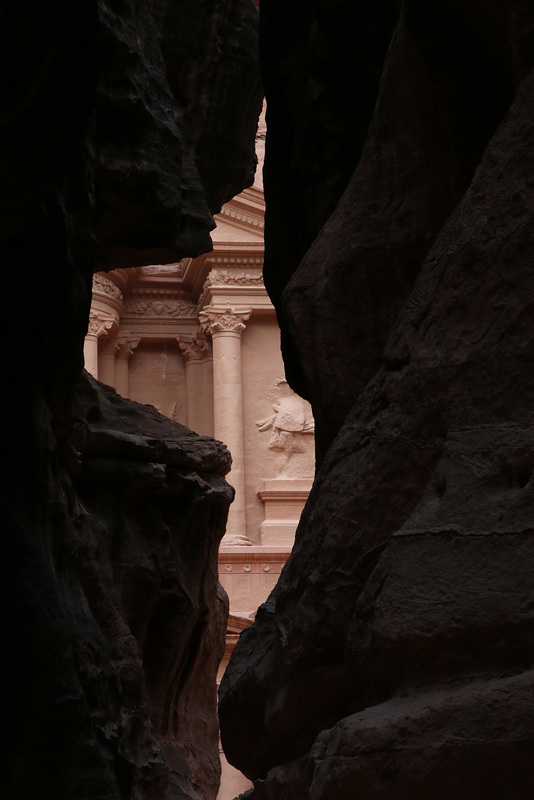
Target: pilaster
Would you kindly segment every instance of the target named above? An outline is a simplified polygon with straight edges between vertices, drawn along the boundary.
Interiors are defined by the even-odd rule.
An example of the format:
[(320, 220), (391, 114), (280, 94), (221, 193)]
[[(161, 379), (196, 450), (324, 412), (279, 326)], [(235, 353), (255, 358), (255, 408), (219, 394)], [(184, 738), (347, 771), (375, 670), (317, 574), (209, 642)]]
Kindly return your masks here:
[(99, 348), (98, 343), (100, 338), (108, 334), (116, 323), (113, 317), (96, 312), (91, 308), (87, 333), (84, 342), (84, 355), (85, 367), (97, 380), (99, 377), (99, 361), (98, 354)]
[(129, 360), (135, 351), (140, 342), (140, 336), (133, 336), (128, 332), (121, 332), (117, 338), (118, 344), (115, 361), (115, 380), (117, 393), (126, 398), (130, 397), (129, 376)]
[(205, 384), (205, 364), (208, 363), (209, 371), (212, 372), (212, 348), (211, 343), (206, 334), (200, 333), (195, 333), (187, 336), (183, 335), (176, 339), (185, 362), (186, 378), (187, 425), (192, 430), (202, 435), (212, 435), (213, 429), (213, 407), (211, 398), (208, 394), (211, 386)]

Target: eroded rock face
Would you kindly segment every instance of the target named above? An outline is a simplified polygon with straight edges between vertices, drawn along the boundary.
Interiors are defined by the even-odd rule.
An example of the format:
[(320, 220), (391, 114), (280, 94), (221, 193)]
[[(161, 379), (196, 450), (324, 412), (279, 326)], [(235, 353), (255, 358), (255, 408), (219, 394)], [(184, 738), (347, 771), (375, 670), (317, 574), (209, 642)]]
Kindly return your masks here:
[[(85, 374), (77, 383), (72, 434), (58, 460), (59, 475), (50, 474), (42, 488), (52, 504), (45, 520), (39, 520), (39, 506), (30, 510), (36, 522), (45, 522), (44, 529), (18, 530), (19, 559), (11, 564), (22, 596), (12, 611), (24, 635), (18, 651), (29, 679), (11, 742), (15, 767), (6, 796), (15, 797), (216, 797), (219, 777), (215, 683), (217, 667), (223, 652), (227, 599), (217, 583), (217, 553), (233, 491), (223, 477), (230, 467), (230, 455), (222, 444), (198, 436), (147, 407), (123, 399)], [(32, 770), (17, 770), (18, 765), (32, 765)]]
[[(54, 800), (215, 798), (218, 779), (217, 732), (214, 691), (215, 671), (221, 652), (227, 601), (218, 589), (216, 553), (232, 494), (223, 477), (229, 469), (229, 454), (220, 444), (198, 437), (150, 410), (119, 399), (82, 376), (84, 338), (88, 322), (93, 270), (171, 261), (211, 248), (209, 234), (218, 202), (252, 182), (254, 122), (262, 100), (253, 43), (257, 11), (249, 0), (239, 0), (223, 9), (214, 0), (198, 8), (179, 2), (189, 31), (209, 29), (214, 35), (198, 55), (204, 71), (200, 78), (191, 64), (183, 90), (198, 97), (204, 116), (193, 110), (186, 126), (176, 113), (184, 98), (174, 97), (170, 69), (181, 54), (163, 43), (176, 41), (167, 27), (166, 5), (159, 2), (157, 22), (145, 0), (118, 3), (75, 0), (66, 4), (53, 1), (11, 7), (3, 24), (0, 181), (3, 338), (2, 356), (7, 384), (2, 394), (4, 429), (0, 506), (4, 539), (2, 583), (6, 613), (3, 646), (6, 655), (4, 723), (7, 736), (0, 782), (0, 796), (20, 800), (32, 797)], [(217, 165), (197, 164), (196, 126), (222, 136), (217, 158), (228, 153), (223, 176)], [(234, 46), (242, 39), (240, 67), (218, 45), (218, 36), (234, 21)], [(248, 72), (247, 94), (236, 115), (235, 85), (243, 83), (240, 70)], [(219, 76), (216, 97), (210, 98), (210, 64)]]
[[(71, 476), (76, 494), (73, 534), (79, 568), (80, 595), (87, 601), (87, 626), (93, 628), (94, 641), (83, 641), (79, 662), (82, 666), (81, 683), (89, 700), (89, 713), (98, 717), (97, 727), (108, 742), (109, 753), (127, 772), (126, 795), (215, 797), (219, 778), (215, 685), (217, 667), (223, 652), (227, 601), (217, 579), (217, 546), (224, 532), (228, 506), (234, 492), (223, 479), (232, 461), (223, 444), (198, 436), (148, 407), (124, 400), (86, 375), (77, 386), (72, 444), (81, 455), (81, 468)], [(115, 715), (118, 707), (123, 710), (120, 723)]]
[(97, 264), (100, 269), (139, 265), (141, 251), (143, 264), (169, 263), (186, 256), (196, 256), (211, 249), (210, 231), (215, 227), (212, 214), (220, 212), (221, 205), (253, 182), (256, 163), (254, 140), (262, 99), (257, 47), (258, 13), (251, 0), (211, 1), (200, 8), (192, 1), (130, 0), (125, 3), (99, 0), (99, 53), (95, 119), (96, 143), (95, 197), (96, 207)]
[[(529, 365), (534, 355), (532, 245), (534, 238), (534, 138), (533, 13), (526, 3), (442, 5), (439, 10), (404, 2), (383, 64), (373, 117), (355, 167), (342, 193), (328, 196), (333, 209), (312, 241), (283, 274), (275, 270), (280, 247), (277, 194), (288, 173), (276, 174), (271, 160), (271, 200), (266, 262), (281, 322), (289, 380), (311, 400), (315, 412), (318, 461), (316, 480), (298, 530), (295, 547), (278, 584), (251, 629), (242, 634), (221, 687), (220, 708), (223, 742), (228, 759), (256, 781), (253, 798), (428, 798), (512, 798), (520, 800), (534, 792), (530, 763), (534, 749), (531, 700), (534, 633), (531, 576), (534, 570), (532, 417), (534, 385)], [(328, 4), (318, 4), (305, 36), (273, 58), (269, 0), (263, 2), (264, 69), (269, 77), (282, 70), (300, 103), (304, 83), (287, 65), (299, 63)], [(265, 77), (275, 148), (283, 142), (280, 88)], [(307, 175), (313, 187), (321, 179), (316, 160)], [(291, 149), (294, 128), (288, 125), (287, 152)], [(360, 28), (352, 27), (356, 50)]]

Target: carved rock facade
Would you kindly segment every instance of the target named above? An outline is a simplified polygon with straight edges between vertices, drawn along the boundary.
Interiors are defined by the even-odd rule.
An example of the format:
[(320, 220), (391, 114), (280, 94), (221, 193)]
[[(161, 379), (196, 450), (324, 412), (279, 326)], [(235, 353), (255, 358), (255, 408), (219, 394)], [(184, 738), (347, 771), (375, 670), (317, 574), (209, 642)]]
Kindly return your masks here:
[[(285, 26), (279, 26), (276, 4), (262, 2), (264, 81), (269, 111), (265, 175), (266, 211), (266, 282), (281, 321), (288, 379), (313, 405), (319, 466), (292, 553), (274, 591), (236, 647), (220, 689), (222, 741), (228, 758), (256, 783), (250, 798), (395, 798), (522, 799), (532, 795), (534, 622), (532, 601), (534, 493), (532, 272), (534, 143), (534, 17), (531, 5), (520, 0), (493, 5), (445, 3), (431, 8), (415, 2), (373, 4), (356, 12), (348, 2), (313, 4), (304, 20), (299, 4), (291, 2)], [(340, 138), (351, 130), (350, 152)]]

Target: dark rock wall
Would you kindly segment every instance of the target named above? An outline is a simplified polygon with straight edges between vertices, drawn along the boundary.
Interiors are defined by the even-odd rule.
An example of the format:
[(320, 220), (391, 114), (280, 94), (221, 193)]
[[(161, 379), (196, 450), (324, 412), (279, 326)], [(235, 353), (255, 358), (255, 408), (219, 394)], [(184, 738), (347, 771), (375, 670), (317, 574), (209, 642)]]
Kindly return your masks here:
[(18, 512), (9, 530), (18, 540), (11, 546), (8, 583), (10, 601), (8, 642), (16, 641), (9, 707), (8, 775), (4, 775), (6, 798), (216, 797), (219, 777), (215, 676), (223, 652), (227, 599), (218, 589), (217, 553), (232, 492), (223, 476), (231, 462), (223, 444), (199, 437), (148, 408), (125, 400), (84, 374), (77, 384), (70, 441), (48, 466), (39, 453), (40, 489), (27, 499), (32, 507)]
[[(223, 477), (229, 469), (229, 456), (222, 444), (200, 438), (146, 409), (113, 396), (83, 374), (83, 339), (87, 329), (93, 269), (171, 261), (209, 249), (213, 214), (221, 201), (251, 183), (254, 160), (254, 128), (262, 98), (254, 40), (258, 14), (250, 0), (238, 0), (224, 10), (214, 1), (193, 9), (187, 2), (173, 4), (176, 30), (187, 24), (192, 39), (208, 28), (213, 34), (202, 50), (203, 75), (188, 74), (184, 85), (204, 111), (192, 110), (186, 126), (174, 114), (183, 99), (173, 97), (172, 65), (187, 60), (174, 46), (165, 4), (159, 2), (157, 18), (151, 16), (149, 2), (39, 1), (5, 8), (2, 22), (0, 132), (0, 262), (2, 267), (3, 461), (0, 500), (3, 539), (2, 580), (6, 618), (3, 640), (5, 670), (4, 745), (0, 795), (11, 800), (85, 798), (215, 798), (219, 773), (214, 684), (224, 636), (226, 599), (218, 590), (216, 555), (232, 494)], [(228, 151), (224, 172), (201, 161), (198, 130), (220, 131), (219, 159)], [(221, 54), (218, 37), (231, 26), (234, 39)], [(210, 63), (218, 76), (216, 97), (210, 93)], [(247, 75), (246, 95), (237, 112), (235, 101)]]
[(137, 265), (141, 251), (144, 263), (167, 263), (211, 250), (210, 231), (214, 226), (212, 214), (219, 212), (222, 204), (253, 182), (256, 164), (254, 137), (263, 99), (258, 64), (258, 13), (251, 0), (210, 0), (204, 3), (133, 0), (123, 3), (99, 0), (99, 75), (96, 100), (96, 164), (95, 175), (97, 262), (100, 268)]
[[(220, 711), (224, 747), (229, 760), (256, 781), (253, 798), (446, 798), (521, 800), (534, 794), (532, 705), (534, 634), (532, 575), (534, 571), (533, 411), (534, 197), (534, 13), (528, 2), (401, 4), (392, 30), (390, 13), (361, 12), (375, 32), (361, 49), (358, 36), (365, 30), (346, 3), (313, 3), (299, 40), (280, 42), (269, 0), (262, 3), (263, 64), (268, 107), (266, 278), (278, 311), (289, 381), (312, 401), (316, 422), (318, 470), (291, 556), (276, 587), (249, 630), (242, 634), (221, 686)], [(323, 179), (324, 147), (311, 154), (308, 168), (300, 156), (287, 98), (310, 109), (298, 139), (313, 138), (318, 125), (311, 75), (316, 28), (329, 8), (339, 16), (356, 52), (370, 46), (381, 73), (371, 119), (344, 186), (331, 187), (332, 170)], [(285, 258), (284, 213), (294, 204), (297, 224), (309, 201), (317, 232), (299, 226), (302, 244)], [(351, 89), (338, 103), (358, 107), (362, 71), (353, 67)], [(282, 152), (287, 160), (278, 171), (276, 154)], [(380, 36), (391, 36), (386, 52)]]

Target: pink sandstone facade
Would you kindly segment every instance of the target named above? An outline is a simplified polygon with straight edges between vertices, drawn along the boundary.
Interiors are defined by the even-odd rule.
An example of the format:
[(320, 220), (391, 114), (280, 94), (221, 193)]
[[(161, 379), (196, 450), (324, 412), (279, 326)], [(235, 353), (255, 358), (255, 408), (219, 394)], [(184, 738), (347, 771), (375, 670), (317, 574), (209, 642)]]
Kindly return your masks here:
[[(250, 624), (257, 608), (269, 595), (291, 550), (297, 524), (312, 483), (314, 468), (313, 418), (308, 404), (292, 392), (285, 381), (275, 312), (263, 284), (263, 194), (259, 178), (256, 184), (228, 203), (216, 218), (212, 252), (177, 264), (118, 270), (95, 274), (89, 330), (85, 342), (85, 360), (88, 371), (122, 395), (147, 405), (201, 433), (223, 441), (231, 451), (233, 463), (228, 479), (236, 491), (219, 555), (220, 580), (229, 596), (230, 606), (226, 652), (219, 671), (219, 681), (240, 631)], [(230, 800), (251, 784), (227, 763), (221, 752), (222, 778), (218, 800)], [(260, 133), (258, 144), (260, 164), (262, 141)]]

